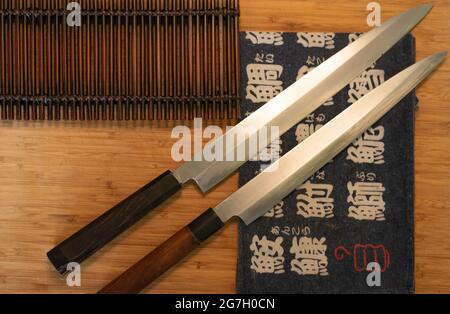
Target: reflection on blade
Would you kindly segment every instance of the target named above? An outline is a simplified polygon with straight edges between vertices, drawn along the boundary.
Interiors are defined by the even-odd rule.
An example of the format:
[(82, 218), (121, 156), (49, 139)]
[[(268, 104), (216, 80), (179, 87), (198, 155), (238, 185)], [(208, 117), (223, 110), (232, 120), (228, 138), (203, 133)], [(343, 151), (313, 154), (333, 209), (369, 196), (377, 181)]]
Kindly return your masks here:
[(240, 216), (247, 225), (269, 210), (279, 201), (300, 185), (367, 129), (377, 121), (418, 84), (430, 74), (444, 58), (447, 53), (443, 52), (427, 58), (409, 67), (363, 97), (309, 137), (260, 174), (218, 205), (214, 210), (223, 222), (234, 216)]

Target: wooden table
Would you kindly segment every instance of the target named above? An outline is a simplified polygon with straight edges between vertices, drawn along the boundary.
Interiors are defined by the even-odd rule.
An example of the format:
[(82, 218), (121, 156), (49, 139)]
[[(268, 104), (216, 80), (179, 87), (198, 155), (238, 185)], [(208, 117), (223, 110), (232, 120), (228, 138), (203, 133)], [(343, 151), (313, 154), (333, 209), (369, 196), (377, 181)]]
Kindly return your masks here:
[[(151, 123), (11, 122), (0, 122), (0, 293), (46, 292), (83, 293), (96, 291), (209, 206), (213, 206), (237, 188), (237, 175), (232, 176), (205, 197), (191, 184), (177, 197), (154, 212), (82, 265), (82, 287), (68, 288), (64, 279), (52, 267), (46, 257), (46, 251), (167, 168), (174, 169), (177, 165), (170, 157), (171, 146), (174, 142), (170, 135), (174, 123), (160, 122)], [(450, 79), (450, 62), (448, 61), (417, 89), (421, 104), (417, 117), (416, 138), (416, 279), (417, 292), (450, 292)], [(367, 1), (333, 1), (241, 0), (241, 30), (301, 31), (326, 31), (343, 32), (366, 31)], [(146, 292), (159, 293), (233, 293), (235, 289), (235, 274), (237, 250), (237, 223), (231, 223), (219, 234), (148, 288)], [(450, 0), (438, 0), (433, 11), (415, 30), (418, 59), (441, 50), (450, 50)], [(386, 19), (423, 1), (382, 1), (382, 20)]]

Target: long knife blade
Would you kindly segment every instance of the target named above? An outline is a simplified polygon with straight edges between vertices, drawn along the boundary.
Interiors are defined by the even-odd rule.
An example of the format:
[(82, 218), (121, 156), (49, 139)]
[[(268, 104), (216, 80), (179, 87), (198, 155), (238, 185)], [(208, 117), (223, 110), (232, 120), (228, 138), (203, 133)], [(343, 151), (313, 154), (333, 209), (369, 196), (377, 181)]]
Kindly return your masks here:
[[(205, 149), (210, 149), (211, 144), (220, 147), (227, 147), (226, 139), (228, 135), (238, 133), (242, 130), (246, 131), (245, 138), (240, 137), (226, 149), (226, 156), (235, 156), (236, 152), (245, 151), (249, 141), (256, 137), (261, 128), (274, 126), (279, 127), (279, 135), (281, 135), (312, 112), (328, 99), (339, 91), (349, 82), (372, 64), (423, 19), (432, 8), (432, 4), (425, 4), (412, 9), (389, 20), (379, 27), (373, 29), (331, 57), (267, 103), (220, 137), (209, 143)], [(206, 192), (216, 185), (242, 165), (246, 160), (230, 161), (204, 161), (200, 152), (200, 156), (195, 156), (193, 161), (186, 162), (175, 171), (174, 175), (181, 184), (189, 180), (194, 180), (202, 191)], [(245, 159), (255, 157), (248, 150)], [(276, 138), (270, 138), (270, 142)]]
[(239, 216), (245, 223), (249, 224), (272, 208), (278, 202), (301, 184), (323, 166), (362, 133), (377, 121), (435, 69), (442, 61), (448, 52), (441, 52), (425, 59), (409, 67), (393, 77), (360, 99), (302, 142), (273, 164), (226, 199), (213, 209), (219, 218), (224, 222), (235, 216)]

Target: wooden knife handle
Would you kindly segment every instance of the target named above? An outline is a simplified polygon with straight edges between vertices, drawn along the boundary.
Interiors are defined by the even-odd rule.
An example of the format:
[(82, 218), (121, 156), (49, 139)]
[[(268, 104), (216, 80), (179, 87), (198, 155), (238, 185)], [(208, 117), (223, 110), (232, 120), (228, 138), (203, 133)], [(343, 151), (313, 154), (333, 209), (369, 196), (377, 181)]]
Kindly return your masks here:
[(223, 226), (223, 222), (220, 220), (212, 209), (209, 209), (201, 215), (187, 226), (183, 228), (143, 258), (98, 292), (100, 294), (137, 293), (141, 291), (153, 281), (181, 260), (208, 238)]
[(167, 171), (106, 212), (71, 236), (59, 244), (46, 254), (49, 259), (57, 270), (62, 274), (66, 272), (67, 263), (75, 262), (80, 263), (93, 254), (125, 230), (140, 220), (150, 211), (158, 206), (164, 201), (180, 190), (181, 185), (171, 172)]

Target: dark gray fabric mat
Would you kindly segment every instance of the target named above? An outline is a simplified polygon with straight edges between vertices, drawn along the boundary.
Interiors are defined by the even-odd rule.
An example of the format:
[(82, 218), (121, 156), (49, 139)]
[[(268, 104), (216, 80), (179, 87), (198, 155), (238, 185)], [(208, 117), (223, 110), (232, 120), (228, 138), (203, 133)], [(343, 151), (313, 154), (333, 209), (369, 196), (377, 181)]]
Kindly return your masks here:
[[(355, 293), (386, 292), (409, 293), (414, 292), (414, 226), (413, 207), (414, 185), (414, 114), (416, 102), (415, 93), (410, 93), (395, 108), (303, 185), (293, 192), (265, 216), (248, 226), (241, 222), (239, 228), (239, 252), (237, 270), (237, 290), (241, 293)], [(309, 33), (268, 33), (249, 32), (241, 34), (241, 117), (254, 111), (309, 70), (347, 45), (359, 34)], [(413, 36), (409, 35), (404, 38), (362, 75), (322, 106), (312, 115), (287, 132), (279, 141), (271, 146), (272, 152), (280, 149), (283, 155), (319, 127), (329, 121), (346, 107), (383, 81), (388, 79), (415, 61), (415, 44)], [(243, 185), (258, 173), (267, 161), (255, 161), (246, 163), (240, 170), (239, 185)], [(367, 265), (375, 261), (381, 266), (380, 286), (368, 286), (367, 281)], [(374, 279), (373, 272), (369, 279)]]

